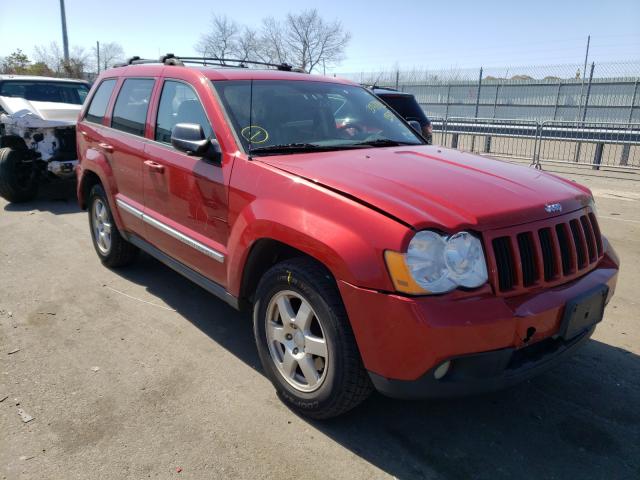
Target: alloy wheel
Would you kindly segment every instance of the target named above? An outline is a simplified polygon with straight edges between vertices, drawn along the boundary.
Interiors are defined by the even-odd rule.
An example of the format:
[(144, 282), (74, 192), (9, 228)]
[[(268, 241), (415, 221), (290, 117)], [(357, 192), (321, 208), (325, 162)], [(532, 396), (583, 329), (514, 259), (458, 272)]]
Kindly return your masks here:
[(270, 356), (281, 376), (294, 388), (303, 392), (312, 392), (319, 389), (325, 379), (328, 370), (329, 354), (326, 340), (321, 321), (307, 300), (299, 294), (290, 290), (278, 292), (271, 300), (267, 308), (266, 323), (266, 334)]

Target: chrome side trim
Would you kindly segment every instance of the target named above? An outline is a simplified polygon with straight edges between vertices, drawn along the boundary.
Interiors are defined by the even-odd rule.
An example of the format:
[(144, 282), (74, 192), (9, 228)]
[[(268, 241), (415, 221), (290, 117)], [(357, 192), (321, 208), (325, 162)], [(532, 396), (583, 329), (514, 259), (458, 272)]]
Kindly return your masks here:
[(187, 236), (167, 225), (153, 218), (146, 214), (143, 214), (143, 221), (148, 224), (167, 234), (189, 246), (221, 263), (224, 262), (224, 255), (217, 251), (212, 249), (193, 239)]
[(116, 203), (119, 207), (138, 218), (138, 219), (143, 220), (143, 216), (144, 216), (143, 212), (118, 198), (117, 197), (116, 202)]
[(120, 199), (116, 199), (116, 202), (119, 207), (166, 234), (191, 247), (203, 254), (221, 263), (224, 262), (225, 256), (221, 253), (199, 242), (152, 217), (144, 213), (138, 209), (132, 206)]

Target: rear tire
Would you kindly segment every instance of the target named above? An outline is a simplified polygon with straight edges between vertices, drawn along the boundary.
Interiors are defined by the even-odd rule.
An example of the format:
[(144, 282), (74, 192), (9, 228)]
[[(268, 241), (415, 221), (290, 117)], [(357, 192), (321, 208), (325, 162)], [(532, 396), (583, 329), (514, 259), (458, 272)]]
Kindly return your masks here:
[(11, 202), (15, 203), (26, 202), (32, 200), (36, 197), (38, 190), (38, 179), (34, 168), (34, 164), (25, 164), (24, 160), (28, 158), (29, 151), (10, 148), (0, 148), (0, 196)]
[(292, 408), (309, 417), (323, 419), (337, 416), (355, 407), (367, 398), (374, 388), (363, 365), (348, 318), (334, 280), (326, 269), (315, 261), (305, 258), (295, 258), (275, 265), (263, 275), (258, 285), (254, 310), (254, 331), (258, 352), (265, 372), (282, 400)]
[(95, 250), (103, 264), (108, 267), (113, 268), (125, 266), (133, 262), (137, 256), (139, 251), (137, 247), (126, 241), (119, 231), (114, 221), (104, 189), (101, 184), (95, 184), (90, 191), (88, 204), (89, 222), (90, 230)]

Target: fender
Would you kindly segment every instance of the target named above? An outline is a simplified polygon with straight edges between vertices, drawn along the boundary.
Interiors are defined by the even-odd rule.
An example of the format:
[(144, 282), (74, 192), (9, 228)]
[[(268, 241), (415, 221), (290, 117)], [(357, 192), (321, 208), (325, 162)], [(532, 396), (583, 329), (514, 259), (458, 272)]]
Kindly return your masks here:
[(80, 161), (76, 169), (77, 181), (77, 194), (79, 206), (83, 209), (87, 209), (86, 200), (84, 197), (84, 184), (87, 172), (91, 172), (97, 175), (105, 190), (109, 204), (110, 209), (115, 221), (116, 225), (121, 232), (124, 231), (124, 226), (115, 203), (115, 197), (117, 190), (112, 169), (104, 154), (94, 148), (90, 148), (86, 150), (84, 158)]
[(244, 181), (265, 186), (260, 195), (248, 201), (245, 195), (231, 195), (232, 199), (244, 199), (244, 203), (233, 220), (228, 241), (227, 274), (227, 290), (235, 296), (240, 294), (244, 268), (251, 249), (257, 240), (266, 239), (275, 240), (301, 251), (323, 264), (333, 275), (336, 280), (342, 280), (358, 286), (387, 291), (394, 290), (387, 272), (383, 257), (385, 248), (399, 248), (411, 233), (407, 227), (365, 206), (315, 184), (257, 162), (240, 161), (234, 173), (235, 188), (243, 188)]

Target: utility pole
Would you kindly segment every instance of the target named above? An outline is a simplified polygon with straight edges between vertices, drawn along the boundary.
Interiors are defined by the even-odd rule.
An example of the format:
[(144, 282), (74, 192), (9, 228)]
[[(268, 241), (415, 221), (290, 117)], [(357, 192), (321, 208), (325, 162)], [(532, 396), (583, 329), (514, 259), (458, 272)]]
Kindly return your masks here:
[(97, 63), (97, 74), (101, 73), (100, 72), (100, 45), (99, 41), (96, 41), (96, 45)]
[(581, 117), (582, 109), (582, 103), (584, 91), (586, 72), (587, 65), (589, 52), (590, 42), (590, 35), (588, 35), (586, 50), (585, 57), (582, 79), (580, 94), (580, 98), (578, 111), (576, 115), (576, 121)]
[(60, 0), (60, 8), (62, 28), (63, 44), (64, 58), (65, 64), (69, 64), (69, 49), (67, 32), (66, 19), (65, 7), (64, 0)]

